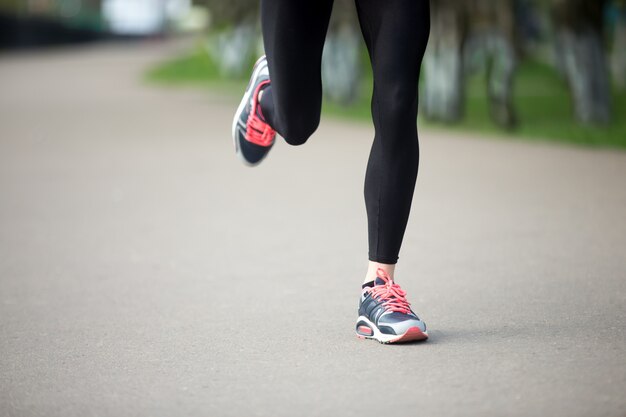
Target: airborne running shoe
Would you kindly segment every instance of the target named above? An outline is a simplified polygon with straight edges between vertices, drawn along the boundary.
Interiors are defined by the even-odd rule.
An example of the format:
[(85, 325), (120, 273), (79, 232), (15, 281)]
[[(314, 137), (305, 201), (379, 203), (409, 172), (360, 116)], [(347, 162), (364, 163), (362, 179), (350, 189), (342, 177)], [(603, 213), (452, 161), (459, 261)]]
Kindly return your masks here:
[(232, 127), (232, 132), (235, 149), (237, 154), (244, 163), (250, 166), (258, 165), (265, 157), (273, 145), (276, 133), (263, 118), (258, 100), (259, 91), (270, 83), (267, 59), (263, 55), (255, 64), (253, 70), (252, 75), (241, 102), (234, 116)]
[(359, 306), (359, 316), (356, 326), (357, 337), (365, 339), (374, 339), (382, 343), (392, 343), (423, 340), (428, 338), (426, 326), (411, 309), (406, 297), (406, 293), (399, 285), (395, 283), (383, 269), (379, 268), (377, 272), (377, 276), (373, 287), (364, 287)]

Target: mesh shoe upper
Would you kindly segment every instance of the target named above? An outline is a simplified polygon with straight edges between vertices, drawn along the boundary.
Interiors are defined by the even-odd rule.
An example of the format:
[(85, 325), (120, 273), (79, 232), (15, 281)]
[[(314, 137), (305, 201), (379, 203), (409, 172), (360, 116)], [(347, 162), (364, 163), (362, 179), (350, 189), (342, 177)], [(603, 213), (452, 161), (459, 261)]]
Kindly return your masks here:
[(252, 101), (251, 106), (246, 123), (246, 140), (257, 145), (267, 147), (272, 145), (276, 134), (275, 130), (263, 119), (260, 108), (258, 97), (261, 90), (270, 83), (269, 79), (262, 79), (255, 88), (251, 101)]
[(406, 292), (397, 284), (391, 279), (385, 271), (379, 268), (377, 274), (378, 275), (373, 287), (364, 287), (359, 308), (359, 315), (366, 317), (377, 326), (381, 333), (399, 335), (404, 333), (412, 327), (418, 327), (422, 332), (426, 331), (425, 323), (411, 310), (410, 305), (406, 298)]
[(247, 164), (252, 165), (258, 164), (267, 154), (273, 145), (275, 140), (276, 132), (263, 118), (258, 99), (260, 91), (270, 84), (269, 74), (265, 57), (261, 57), (256, 63), (249, 83), (235, 118), (233, 128), (233, 133), (237, 151)]

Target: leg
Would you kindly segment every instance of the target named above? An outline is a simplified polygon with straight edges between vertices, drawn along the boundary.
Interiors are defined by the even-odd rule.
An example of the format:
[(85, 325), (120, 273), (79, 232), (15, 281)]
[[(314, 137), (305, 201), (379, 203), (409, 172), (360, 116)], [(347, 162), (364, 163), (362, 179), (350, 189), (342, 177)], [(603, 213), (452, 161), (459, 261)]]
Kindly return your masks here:
[(372, 113), (375, 129), (375, 136), (368, 163), (364, 190), (368, 220), (369, 254), (372, 270), (375, 274), (377, 264), (384, 267), (390, 275), (397, 260), (409, 215), (417, 174), (419, 155), (416, 120), (418, 100), (418, 85), (421, 62), (427, 44), (430, 27), (429, 0), (356, 0), (360, 23), (370, 56), (374, 75), (374, 88), (372, 102)]
[(292, 145), (302, 145), (316, 129), (319, 123), (322, 98), (321, 69), (321, 56), (332, 8), (333, 0), (261, 0), (261, 12), (263, 39), (268, 62), (271, 85), (264, 90), (260, 100), (262, 113), (268, 123)]
[(418, 97), (417, 92), (420, 68), (429, 33), (429, 0), (356, 0), (361, 27), (369, 50), (374, 76), (374, 89), (372, 101), (372, 112), (375, 129), (375, 136), (370, 155), (365, 182), (365, 198), (368, 218), (369, 252), (370, 265), (360, 300), (356, 331), (358, 337), (378, 340), (381, 344), (427, 339), (428, 335), (425, 324), (411, 308), (404, 290), (392, 279), (408, 218), (417, 174), (419, 154), (416, 122)]

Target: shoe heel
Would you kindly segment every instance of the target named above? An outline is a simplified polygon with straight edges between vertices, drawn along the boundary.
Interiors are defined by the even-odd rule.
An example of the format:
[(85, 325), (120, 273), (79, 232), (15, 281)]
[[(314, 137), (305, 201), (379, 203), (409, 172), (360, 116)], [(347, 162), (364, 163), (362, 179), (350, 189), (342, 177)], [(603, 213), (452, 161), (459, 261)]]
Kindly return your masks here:
[(373, 336), (374, 333), (373, 329), (366, 324), (361, 322), (357, 324), (356, 329), (357, 337), (364, 339), (364, 338)]

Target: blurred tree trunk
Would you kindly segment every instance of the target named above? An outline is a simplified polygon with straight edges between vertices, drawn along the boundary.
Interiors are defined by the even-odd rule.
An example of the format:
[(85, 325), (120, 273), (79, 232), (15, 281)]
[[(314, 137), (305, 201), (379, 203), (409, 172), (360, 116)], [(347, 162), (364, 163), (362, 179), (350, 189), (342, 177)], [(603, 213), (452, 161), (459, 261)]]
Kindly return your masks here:
[(248, 21), (238, 22), (231, 27), (225, 28), (215, 33), (209, 38), (208, 45), (208, 50), (211, 56), (218, 66), (221, 76), (235, 78), (240, 77), (246, 74), (249, 70), (249, 64), (253, 60), (256, 49), (257, 30), (256, 25), (252, 20), (246, 20)]
[(626, 1), (619, 1), (617, 7), (617, 13), (613, 37), (612, 62), (613, 78), (617, 87), (621, 89), (626, 89)]
[(607, 124), (611, 118), (611, 98), (609, 73), (603, 39), (603, 11), (605, 4), (605, 0), (553, 0), (552, 7), (552, 16), (556, 30), (556, 48), (562, 60), (562, 64), (570, 89), (577, 119), (584, 124)]
[(495, 9), (493, 15), (496, 31), (491, 34), (488, 49), (492, 52), (487, 66), (488, 94), (492, 119), (499, 125), (506, 128), (515, 128), (517, 121), (513, 99), (513, 85), (514, 77), (517, 67), (517, 60), (515, 48), (515, 23), (513, 5), (513, 0), (501, 0), (494, 4)]
[(424, 82), (421, 88), (420, 110), (426, 118), (446, 122), (457, 122), (463, 117), (464, 91), (464, 78), (463, 73), (462, 50), (465, 33), (463, 0), (436, 0), (431, 3), (431, 34), (428, 47), (424, 59)]
[(429, 119), (447, 122), (454, 122), (462, 119), (465, 95), (465, 73), (479, 69), (485, 70), (487, 81), (487, 95), (492, 120), (501, 127), (512, 128), (516, 125), (516, 117), (513, 103), (513, 81), (517, 64), (515, 45), (515, 34), (513, 0), (433, 0), (431, 4), (431, 37), (424, 61), (425, 82), (421, 88), (421, 111)]
[(212, 33), (208, 41), (208, 52), (219, 67), (222, 76), (231, 77), (240, 77), (247, 74), (251, 62), (254, 61), (257, 48), (258, 32), (257, 26), (258, 0), (203, 0), (209, 12), (211, 24), (210, 29)]
[(513, 85), (514, 77), (517, 66), (517, 56), (515, 48), (515, 25), (513, 0), (502, 0), (498, 1), (486, 0), (468, 0), (469, 19), (472, 23), (465, 46), (464, 53), (467, 69), (472, 71), (472, 66), (484, 68), (486, 75), (487, 93), (491, 118), (499, 126), (508, 129), (515, 128), (517, 121), (513, 99)]
[(360, 54), (362, 42), (353, 0), (335, 0), (329, 29), (323, 51), (322, 68), (322, 74), (324, 93), (329, 100), (345, 104), (353, 103), (358, 97), (360, 84), (362, 77)]

